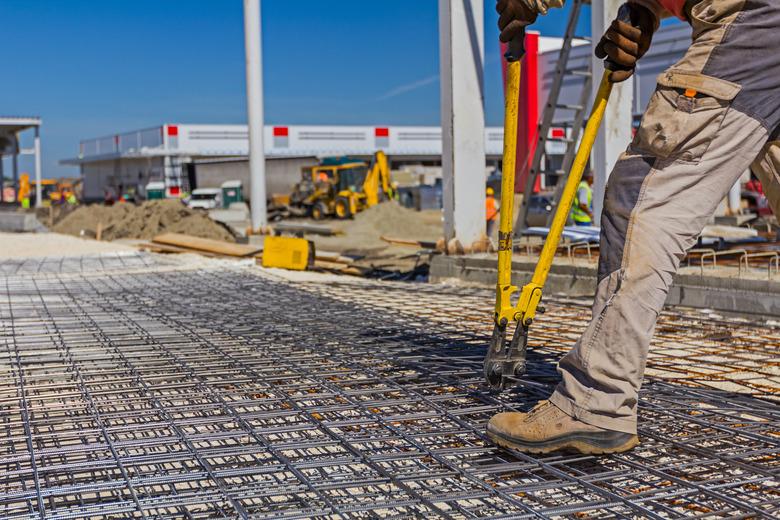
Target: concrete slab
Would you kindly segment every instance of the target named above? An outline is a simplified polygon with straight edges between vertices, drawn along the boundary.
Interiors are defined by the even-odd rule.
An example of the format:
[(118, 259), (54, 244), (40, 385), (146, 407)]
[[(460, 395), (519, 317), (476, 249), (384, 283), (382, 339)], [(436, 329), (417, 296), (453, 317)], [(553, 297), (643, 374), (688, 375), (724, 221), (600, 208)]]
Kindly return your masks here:
[(46, 231), (46, 229), (37, 219), (35, 214), (31, 213), (4, 211), (0, 213), (0, 231), (18, 233), (23, 232)]

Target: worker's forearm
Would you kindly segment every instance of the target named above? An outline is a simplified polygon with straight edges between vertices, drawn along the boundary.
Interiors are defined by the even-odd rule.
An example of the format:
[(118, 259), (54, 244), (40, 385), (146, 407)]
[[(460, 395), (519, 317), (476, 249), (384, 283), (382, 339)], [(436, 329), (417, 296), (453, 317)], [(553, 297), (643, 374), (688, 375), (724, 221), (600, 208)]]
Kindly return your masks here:
[(549, 8), (560, 8), (564, 6), (565, 0), (523, 0), (528, 6), (532, 10), (542, 15), (544, 15), (548, 12)]
[(660, 20), (672, 16), (672, 13), (663, 8), (657, 0), (627, 0), (627, 3), (641, 5), (650, 11), (655, 16), (655, 30), (657, 30), (660, 24)]

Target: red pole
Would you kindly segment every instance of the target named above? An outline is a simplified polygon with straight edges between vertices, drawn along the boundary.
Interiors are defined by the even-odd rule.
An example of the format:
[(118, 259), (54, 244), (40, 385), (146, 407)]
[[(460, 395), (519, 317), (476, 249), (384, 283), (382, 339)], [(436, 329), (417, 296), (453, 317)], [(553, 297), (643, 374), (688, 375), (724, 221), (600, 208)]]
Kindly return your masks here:
[[(527, 32), (525, 42), (526, 54), (522, 61), (521, 83), (520, 87), (517, 158), (515, 190), (518, 193), (522, 192), (527, 177), (530, 171), (537, 140), (537, 130), (539, 115), (539, 67), (538, 62), (539, 32)], [(506, 63), (502, 58), (502, 74), (505, 85), (506, 82)], [(500, 47), (502, 56), (506, 50), (506, 45), (502, 43)], [(533, 192), (538, 192), (540, 187), (538, 178)]]

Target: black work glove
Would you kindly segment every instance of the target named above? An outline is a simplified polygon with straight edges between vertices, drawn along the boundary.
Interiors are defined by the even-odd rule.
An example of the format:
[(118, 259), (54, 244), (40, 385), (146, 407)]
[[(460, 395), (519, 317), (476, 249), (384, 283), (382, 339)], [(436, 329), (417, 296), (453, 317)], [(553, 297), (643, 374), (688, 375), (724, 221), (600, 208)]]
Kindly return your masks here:
[(498, 0), (496, 6), (496, 11), (500, 14), (498, 25), (500, 32), (500, 41), (506, 43), (510, 41), (516, 36), (527, 26), (533, 23), (537, 17), (537, 13), (529, 8), (523, 0)]
[(632, 76), (637, 62), (649, 49), (656, 26), (655, 16), (649, 9), (637, 4), (629, 3), (631, 24), (618, 20), (614, 20), (601, 39), (595, 49), (595, 56), (600, 59), (607, 58), (622, 68), (612, 72), (610, 79), (613, 83), (622, 82)]

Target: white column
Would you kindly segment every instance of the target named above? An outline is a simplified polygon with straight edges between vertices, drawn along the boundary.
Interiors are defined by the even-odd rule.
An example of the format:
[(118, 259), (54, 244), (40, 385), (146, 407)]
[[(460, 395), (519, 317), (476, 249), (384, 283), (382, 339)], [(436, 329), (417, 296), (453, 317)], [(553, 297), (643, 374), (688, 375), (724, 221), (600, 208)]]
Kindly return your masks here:
[[(4, 171), (3, 156), (0, 152), (0, 202), (5, 202), (4, 196), (5, 192)], [(17, 194), (18, 187), (14, 186), (14, 193)], [(10, 201), (10, 202), (14, 202), (15, 199)]]
[(18, 135), (15, 135), (15, 147), (13, 153), (11, 157), (12, 161), (12, 180), (15, 192), (18, 192), (19, 186), (19, 179), (18, 158), (20, 149)]
[(467, 248), (485, 233), (485, 173), (483, 83), (484, 31), (483, 0), (439, 0), (440, 67), (441, 97), (444, 233), (447, 240), (456, 238)]
[[(593, 203), (595, 224), (599, 225), (607, 179), (611, 172), (619, 156), (626, 148), (632, 139), (633, 77), (614, 86), (606, 111), (605, 116), (591, 155), (591, 162), (594, 172), (594, 182)], [(596, 0), (591, 3), (591, 31), (594, 47), (616, 16), (619, 8), (626, 0)], [(592, 69), (594, 76), (592, 99), (594, 99), (604, 70), (603, 61), (592, 56)]]
[(731, 215), (738, 215), (742, 213), (741, 206), (741, 188), (742, 182), (741, 178), (730, 188), (728, 196), (728, 202), (729, 210)]
[(263, 142), (264, 117), (263, 112), (262, 65), (261, 32), (261, 11), (260, 0), (244, 0), (245, 50), (246, 59), (247, 103), (249, 149), (250, 191), (251, 218), (253, 230), (258, 230), (267, 224), (266, 199), (265, 162)]
[(42, 204), (41, 185), (41, 178), (42, 174), (41, 169), (41, 160), (40, 137), (40, 126), (35, 126), (34, 145), (34, 161), (36, 185), (35, 202), (35, 206), (39, 208)]

